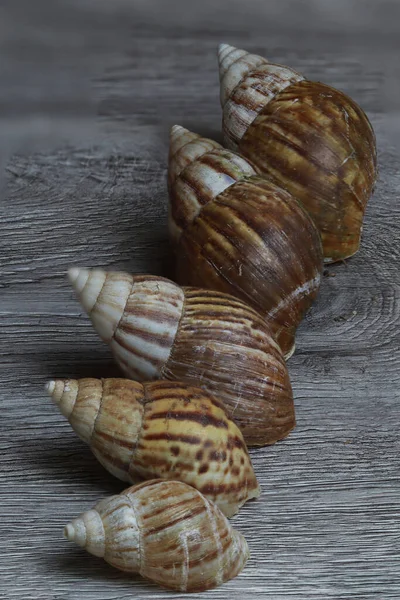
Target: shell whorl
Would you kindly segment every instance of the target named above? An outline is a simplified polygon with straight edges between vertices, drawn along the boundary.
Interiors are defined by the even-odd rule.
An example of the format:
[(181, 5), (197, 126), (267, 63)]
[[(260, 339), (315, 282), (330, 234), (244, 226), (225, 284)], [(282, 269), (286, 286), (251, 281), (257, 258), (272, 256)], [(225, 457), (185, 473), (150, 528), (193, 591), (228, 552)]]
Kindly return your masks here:
[(105, 551), (105, 534), (103, 524), (99, 513), (94, 509), (93, 509), (84, 513), (79, 517), (75, 519), (65, 526), (64, 531), (64, 535), (67, 540), (75, 543), (84, 548), (90, 553), (99, 557), (104, 557)]
[(221, 102), (223, 110), (223, 133), (225, 145), (233, 150), (238, 150), (238, 145), (248, 128), (265, 106), (278, 94), (289, 86), (305, 79), (303, 76), (291, 68), (277, 64), (273, 64), (259, 56), (250, 54), (242, 50), (233, 49), (229, 52), (225, 49), (222, 54)]
[(178, 153), (174, 153), (172, 148), (173, 140), (171, 140), (171, 149), (169, 163), (170, 184), (169, 189), (170, 204), (169, 209), (169, 226), (171, 238), (176, 244), (184, 229), (193, 222), (206, 204), (214, 199), (232, 185), (245, 177), (254, 176), (256, 173), (253, 167), (246, 159), (214, 142), (184, 129), (183, 137), (193, 136), (188, 144), (181, 146)]
[(69, 278), (83, 307), (89, 315), (95, 329), (102, 339), (109, 344), (121, 367), (131, 377), (138, 380), (160, 379), (162, 370), (168, 359), (175, 337), (183, 310), (184, 296), (182, 289), (171, 281), (161, 277), (149, 276), (132, 276), (125, 273), (73, 268), (69, 272)]
[(234, 530), (219, 510), (195, 489), (181, 482), (153, 480), (127, 489), (119, 495), (104, 499), (92, 509), (67, 525), (63, 531), (68, 540), (74, 541), (91, 553), (102, 557), (113, 566), (127, 572), (137, 573), (165, 587), (181, 591), (203, 591), (213, 588), (234, 577), (243, 569), (249, 554), (246, 541), (240, 533)]
[(174, 125), (171, 129), (170, 138), (169, 161), (168, 178), (169, 186), (171, 186), (175, 180), (185, 168), (189, 164), (205, 153), (222, 147), (220, 144), (213, 140), (207, 138), (203, 138), (199, 135), (190, 131), (179, 125)]
[(64, 535), (67, 539), (86, 549), (89, 553), (102, 558), (117, 568), (131, 572), (138, 572), (140, 568), (140, 536), (134, 503), (124, 494), (112, 496), (102, 500), (92, 509), (82, 514), (64, 527)]
[(220, 44), (218, 50), (219, 73), (220, 81), (220, 94), (221, 106), (223, 107), (234, 89), (248, 72), (251, 71), (261, 65), (268, 63), (268, 60), (262, 57), (234, 47), (226, 44)]
[(69, 418), (74, 409), (78, 393), (78, 388), (76, 380), (52, 380), (45, 384), (45, 390), (49, 395), (57, 406), (62, 414), (67, 418)]
[(311, 219), (294, 197), (268, 180), (260, 177), (251, 177), (238, 182), (219, 195), (217, 199), (203, 207), (195, 222), (186, 228), (179, 241), (176, 254), (176, 280), (181, 284), (217, 290), (234, 295), (255, 308), (267, 322), (286, 357), (290, 356), (294, 347), (295, 331), (315, 297), (319, 288), (322, 269), (322, 251), (319, 233)]
[(93, 434), (94, 424), (97, 418), (99, 412), (103, 391), (101, 380), (91, 379), (82, 380), (79, 384), (77, 380), (62, 380), (50, 381), (45, 387), (53, 402), (59, 407), (60, 411), (70, 422), (79, 437), (86, 443), (90, 443)]

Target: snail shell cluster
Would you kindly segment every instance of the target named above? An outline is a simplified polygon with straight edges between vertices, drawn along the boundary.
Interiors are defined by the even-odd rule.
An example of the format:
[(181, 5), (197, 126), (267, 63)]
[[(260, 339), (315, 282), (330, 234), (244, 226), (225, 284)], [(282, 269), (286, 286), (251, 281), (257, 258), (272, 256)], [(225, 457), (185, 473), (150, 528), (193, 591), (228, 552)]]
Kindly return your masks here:
[(85, 548), (89, 553), (102, 558), (114, 567), (126, 572), (137, 573), (165, 587), (178, 591), (199, 592), (218, 586), (236, 576), (243, 568), (249, 555), (247, 543), (243, 536), (233, 528), (218, 508), (198, 491), (183, 482), (154, 480), (130, 488), (118, 495), (104, 499), (93, 508), (68, 524), (64, 530), (66, 538)]
[(221, 403), (205, 391), (175, 382), (159, 381), (143, 384), (126, 379), (87, 379), (77, 380), (58, 380), (47, 383), (47, 390), (63, 415), (67, 417), (74, 430), (91, 448), (96, 457), (106, 469), (121, 480), (133, 483), (140, 477), (147, 479), (161, 478), (183, 481), (195, 487), (218, 506), (227, 517), (233, 516), (246, 501), (259, 496), (259, 486), (240, 430), (227, 415)]
[(311, 218), (293, 196), (266, 179), (258, 176), (249, 162), (234, 152), (225, 149), (215, 142), (203, 138), (179, 126), (173, 126), (171, 133), (169, 161), (170, 231), (176, 250), (177, 280), (180, 284), (210, 288), (237, 296), (252, 306), (264, 317), (287, 359), (293, 353), (295, 331), (317, 294), (320, 285), (323, 259), (320, 235)]
[(364, 212), (376, 180), (376, 149), (374, 132), (366, 115), (354, 101), (343, 93), (325, 84), (309, 81), (289, 67), (271, 63), (263, 57), (223, 44), (219, 48), (219, 61), (224, 141), (227, 147), (237, 151), (254, 165), (255, 170), (302, 202), (321, 232), (325, 261), (332, 262), (352, 256), (359, 248)]
[(150, 480), (100, 502), (65, 527), (65, 537), (125, 572), (138, 573), (162, 586), (183, 592), (206, 591), (236, 576), (243, 569), (249, 554), (246, 540), (226, 521), (248, 500), (259, 497), (260, 491), (246, 445), (263, 446), (286, 437), (295, 424), (293, 395), (285, 360), (293, 352), (296, 329), (319, 290), (323, 260), (330, 262), (352, 256), (359, 248), (364, 210), (376, 180), (375, 136), (369, 121), (358, 105), (344, 94), (324, 84), (309, 81), (291, 68), (267, 62), (263, 57), (222, 44), (219, 51), (224, 147), (178, 126), (172, 127), (168, 174), (170, 235), (176, 249), (177, 283), (161, 277), (75, 268), (69, 271), (70, 282), (99, 336), (107, 343), (120, 367), (130, 379), (55, 380), (47, 383), (47, 391), (80, 438), (88, 444), (101, 464), (115, 476), (132, 484), (138, 476)]
[(194, 288), (183, 288), (167, 279), (148, 275), (133, 276), (123, 273), (74, 268), (69, 271), (70, 280), (80, 301), (100, 337), (108, 344), (118, 363), (128, 377), (142, 382), (162, 378), (175, 380), (201, 387), (217, 396), (223, 403), (230, 417), (238, 424), (248, 445), (262, 445), (271, 444), (286, 436), (295, 425), (293, 396), (287, 368), (281, 350), (273, 338), (267, 325), (260, 315), (238, 299), (219, 292)]

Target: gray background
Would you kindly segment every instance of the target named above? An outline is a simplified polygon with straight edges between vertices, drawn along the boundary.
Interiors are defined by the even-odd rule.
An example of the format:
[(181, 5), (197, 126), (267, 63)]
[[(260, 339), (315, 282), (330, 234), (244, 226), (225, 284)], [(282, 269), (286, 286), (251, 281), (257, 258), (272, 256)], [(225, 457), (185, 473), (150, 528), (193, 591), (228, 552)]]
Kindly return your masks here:
[(51, 600), (119, 600), (127, 598), (171, 598), (179, 596), (118, 572), (62, 539), (62, 525), (104, 496), (119, 492), (125, 485), (107, 474), (42, 392), (47, 378), (118, 375), (107, 348), (98, 340), (67, 284), (64, 271), (70, 266), (93, 266), (172, 275), (172, 261), (166, 233), (166, 165), (169, 129), (175, 122), (219, 140), (220, 120), (215, 46), (222, 41), (260, 53), (347, 92), (366, 110), (376, 130), (379, 152), (380, 176), (376, 192), (367, 209), (362, 249), (351, 261), (327, 267), (319, 299), (300, 328), (296, 353), (289, 362), (297, 410), (297, 428), (286, 441), (251, 453), (264, 492), (258, 501), (245, 506), (233, 524), (247, 536), (252, 557), (240, 578), (200, 597), (285, 600), (368, 599), (400, 599), (399, 354), (400, 289), (399, 178), (397, 148), (400, 85), (398, 80), (400, 7), (398, 2), (302, 1), (183, 2), (151, 1), (11, 2), (0, 6), (0, 159), (2, 163), (0, 245), (0, 511), (0, 598)]

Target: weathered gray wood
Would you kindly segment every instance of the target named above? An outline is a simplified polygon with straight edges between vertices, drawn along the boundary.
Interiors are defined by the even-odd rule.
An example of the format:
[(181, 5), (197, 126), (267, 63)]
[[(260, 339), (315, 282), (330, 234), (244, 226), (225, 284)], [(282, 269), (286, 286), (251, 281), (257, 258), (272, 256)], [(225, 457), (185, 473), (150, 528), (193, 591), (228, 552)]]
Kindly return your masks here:
[[(53, 105), (51, 136), (44, 135), (26, 93), (32, 80), (9, 41), (17, 18), (9, 11), (1, 21), (9, 67), (0, 71), (0, 98), (3, 120), (0, 156), (16, 148), (21, 151), (7, 162), (7, 188), (2, 200), (0, 235), (0, 458), (1, 546), (0, 599), (119, 600), (133, 597), (155, 599), (178, 597), (135, 578), (127, 577), (62, 540), (62, 525), (98, 499), (123, 489), (124, 485), (107, 474), (44, 395), (43, 384), (50, 377), (108, 376), (118, 373), (105, 346), (96, 337), (65, 280), (65, 270), (72, 265), (101, 266), (132, 271), (171, 275), (171, 260), (166, 231), (166, 163), (169, 127), (176, 122), (211, 136), (218, 136), (220, 115), (215, 47), (220, 40), (260, 52), (347, 91), (367, 110), (377, 133), (380, 155), (380, 182), (367, 211), (362, 249), (354, 259), (327, 268), (319, 300), (302, 325), (290, 367), (296, 399), (298, 427), (282, 444), (251, 452), (263, 491), (261, 499), (244, 507), (234, 523), (248, 538), (252, 557), (241, 577), (219, 589), (198, 597), (288, 600), (364, 599), (393, 600), (400, 598), (400, 472), (399, 468), (400, 374), (400, 223), (398, 162), (389, 125), (383, 89), (396, 89), (394, 80), (383, 86), (400, 21), (394, 12), (397, 3), (329, 2), (214, 2), (203, 0), (197, 8), (189, 2), (115, 2), (115, 12), (99, 0), (96, 10), (89, 0), (78, 5), (75, 19), (51, 13), (53, 37), (41, 38), (55, 50), (61, 27), (87, 37), (86, 47), (68, 34), (61, 39), (75, 49), (71, 83), (83, 85), (81, 125), (71, 129), (73, 122), (57, 103)], [(50, 60), (42, 68), (41, 88), (51, 106), (62, 77)], [(30, 19), (42, 20), (41, 10), (24, 16), (28, 41), (32, 38), (32, 68), (39, 70), (42, 58), (34, 53), (35, 37), (29, 28)], [(26, 77), (15, 98), (10, 91), (19, 67)], [(65, 85), (64, 96), (75, 106), (80, 97), (72, 85)], [(48, 149), (33, 154), (24, 146), (45, 141)], [(87, 78), (97, 79), (90, 93)], [(97, 105), (101, 116), (96, 120), (92, 105)]]

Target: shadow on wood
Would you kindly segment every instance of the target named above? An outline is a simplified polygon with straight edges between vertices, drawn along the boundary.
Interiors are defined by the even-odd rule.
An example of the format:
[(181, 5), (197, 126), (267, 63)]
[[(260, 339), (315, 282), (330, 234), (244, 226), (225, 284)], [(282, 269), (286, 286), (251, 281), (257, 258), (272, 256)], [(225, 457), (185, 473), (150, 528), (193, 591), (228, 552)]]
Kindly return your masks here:
[(118, 582), (124, 582), (132, 584), (135, 587), (139, 585), (157, 587), (144, 579), (139, 574), (131, 573), (125, 573), (116, 569), (107, 563), (101, 558), (93, 556), (82, 549), (65, 540), (65, 544), (67, 547), (62, 554), (53, 554), (45, 557), (45, 566), (61, 573), (66, 577), (70, 576), (74, 584), (78, 583), (75, 579), (80, 578), (84, 579), (89, 578), (97, 581), (114, 582), (116, 595), (118, 592)]
[[(30, 443), (13, 449), (14, 459), (24, 465), (35, 478), (46, 478), (47, 482), (56, 480), (62, 485), (69, 486), (72, 494), (78, 487), (82, 492), (83, 488), (101, 489), (101, 495), (105, 496), (119, 493), (132, 484), (121, 481), (110, 474), (96, 459), (88, 446), (79, 440), (61, 414), (59, 419), (64, 419), (67, 430), (60, 427), (56, 429), (56, 435), (51, 438), (42, 438), (39, 443)], [(138, 483), (143, 480), (138, 479)]]
[(99, 347), (88, 346), (84, 350), (81, 343), (75, 352), (74, 348), (63, 349), (55, 345), (52, 347), (47, 347), (44, 352), (39, 352), (32, 357), (33, 361), (41, 366), (41, 371), (46, 380), (60, 378), (78, 379), (87, 377), (96, 378), (124, 377), (124, 375), (114, 361), (107, 348), (99, 338)]

